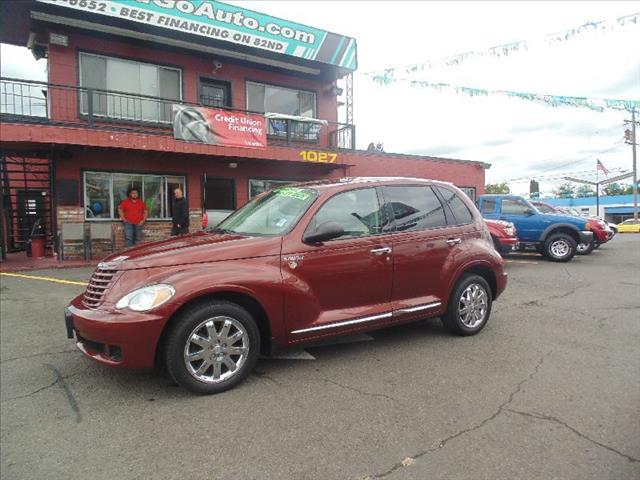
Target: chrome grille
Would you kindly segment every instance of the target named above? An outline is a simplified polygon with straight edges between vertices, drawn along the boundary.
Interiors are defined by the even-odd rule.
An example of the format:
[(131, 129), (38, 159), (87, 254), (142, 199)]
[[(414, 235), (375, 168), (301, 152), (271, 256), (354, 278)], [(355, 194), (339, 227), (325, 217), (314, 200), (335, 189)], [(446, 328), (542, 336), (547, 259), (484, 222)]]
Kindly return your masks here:
[(117, 270), (105, 269), (99, 266), (94, 272), (88, 284), (83, 297), (83, 304), (89, 308), (97, 308), (102, 302), (104, 295), (110, 284)]

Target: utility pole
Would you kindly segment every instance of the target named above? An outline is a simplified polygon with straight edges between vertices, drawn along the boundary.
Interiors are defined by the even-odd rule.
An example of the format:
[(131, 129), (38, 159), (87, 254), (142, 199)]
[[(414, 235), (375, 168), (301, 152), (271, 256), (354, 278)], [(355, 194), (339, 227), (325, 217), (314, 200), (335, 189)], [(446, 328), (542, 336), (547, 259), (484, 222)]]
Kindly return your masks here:
[(638, 221), (638, 182), (636, 152), (636, 132), (635, 107), (631, 109), (632, 117), (632, 121), (625, 120), (625, 123), (631, 123), (632, 126), (630, 130), (625, 131), (625, 135), (626, 143), (630, 143), (632, 147), (632, 171), (633, 175), (632, 179), (633, 197), (633, 216), (634, 220)]

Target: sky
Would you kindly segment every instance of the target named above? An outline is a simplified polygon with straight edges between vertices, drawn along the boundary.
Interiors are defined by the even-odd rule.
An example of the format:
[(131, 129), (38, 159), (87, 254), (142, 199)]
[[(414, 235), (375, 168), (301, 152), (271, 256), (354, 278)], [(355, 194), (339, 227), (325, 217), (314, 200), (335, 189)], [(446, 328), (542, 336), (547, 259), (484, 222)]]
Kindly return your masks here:
[[(467, 2), (335, 1), (229, 1), (233, 4), (353, 37), (358, 40), (358, 70), (354, 77), (354, 114), (359, 148), (366, 148), (370, 141), (383, 142), (386, 151), (482, 161), (492, 165), (486, 173), (487, 183), (508, 181), (513, 193), (527, 193), (530, 178), (538, 179), (542, 192), (550, 192), (567, 174), (591, 180), (595, 180), (597, 158), (614, 174), (631, 170), (631, 147), (623, 143), (624, 122), (631, 114), (619, 111), (595, 112), (585, 108), (556, 107), (500, 96), (471, 97), (451, 91), (414, 87), (401, 83), (381, 86), (373, 82), (367, 72), (432, 60), (471, 51), (484, 51), (493, 46), (525, 39), (530, 46), (529, 50), (501, 57), (483, 56), (465, 61), (456, 66), (435, 67), (419, 73), (416, 79), (470, 87), (559, 95), (640, 100), (640, 24), (580, 34), (566, 41), (549, 44), (544, 41), (545, 35), (579, 26), (589, 21), (614, 20), (619, 17), (640, 12), (640, 1)], [(12, 48), (2, 45), (2, 75), (44, 79), (43, 62), (29, 62)]]

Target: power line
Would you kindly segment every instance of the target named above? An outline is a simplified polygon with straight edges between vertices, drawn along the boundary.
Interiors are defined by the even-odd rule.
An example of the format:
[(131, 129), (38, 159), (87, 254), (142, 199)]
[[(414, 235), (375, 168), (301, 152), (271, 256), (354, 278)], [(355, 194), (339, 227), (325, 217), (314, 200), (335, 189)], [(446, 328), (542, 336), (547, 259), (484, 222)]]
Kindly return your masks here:
[[(617, 142), (616, 145), (603, 151), (595, 152), (587, 156), (577, 160), (573, 160), (564, 164), (559, 165), (555, 167), (541, 171), (541, 172), (524, 176), (518, 177), (512, 179), (506, 180), (502, 180), (501, 182), (509, 183), (514, 182), (528, 180), (532, 178), (543, 178), (546, 173), (550, 172), (573, 165), (580, 163), (593, 157), (597, 155), (601, 155), (607, 153), (616, 149), (624, 145)], [(554, 158), (542, 160), (545, 162), (551, 161), (561, 157), (556, 157)], [(566, 175), (570, 173), (563, 173), (561, 175)], [(573, 172), (573, 174), (578, 173), (583, 173), (581, 172)]]

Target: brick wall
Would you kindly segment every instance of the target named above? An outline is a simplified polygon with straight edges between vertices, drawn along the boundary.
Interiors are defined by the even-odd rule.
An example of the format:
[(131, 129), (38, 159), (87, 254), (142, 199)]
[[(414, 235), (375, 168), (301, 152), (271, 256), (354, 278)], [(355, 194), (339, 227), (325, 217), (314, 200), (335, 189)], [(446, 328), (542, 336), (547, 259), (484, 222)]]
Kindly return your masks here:
[[(85, 241), (83, 245), (78, 242), (62, 239), (65, 260), (85, 259), (85, 250), (92, 260), (99, 260), (115, 252), (124, 249), (124, 227), (121, 221), (108, 222), (112, 230), (112, 240), (106, 240), (90, 239), (90, 222), (85, 221), (83, 207), (61, 207), (57, 208), (58, 222), (58, 231), (62, 232), (62, 223), (80, 223), (84, 225)], [(170, 237), (172, 225), (170, 221), (147, 221), (143, 227), (143, 239), (145, 243), (164, 240)], [(202, 211), (196, 208), (190, 210), (190, 226), (189, 231), (192, 233), (201, 230), (202, 222)]]

